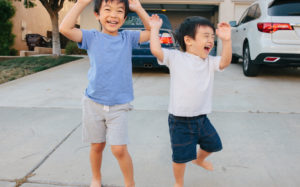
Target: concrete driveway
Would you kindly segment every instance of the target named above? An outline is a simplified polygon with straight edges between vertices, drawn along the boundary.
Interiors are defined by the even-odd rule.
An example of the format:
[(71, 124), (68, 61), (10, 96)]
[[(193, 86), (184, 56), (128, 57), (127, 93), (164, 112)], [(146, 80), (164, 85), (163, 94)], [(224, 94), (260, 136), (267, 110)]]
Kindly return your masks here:
[[(232, 64), (225, 72), (216, 74), (213, 111), (209, 116), (219, 133), (223, 142), (224, 150), (208, 158), (214, 163), (215, 171), (209, 172), (191, 164), (187, 165), (185, 180), (186, 187), (282, 187), (296, 187), (300, 186), (300, 107), (300, 69), (264, 69), (260, 76), (253, 78), (243, 77), (241, 64)], [(91, 176), (89, 161), (89, 145), (81, 143), (81, 97), (87, 83), (88, 58), (66, 64), (7, 83), (0, 86), (0, 187), (6, 187), (15, 186), (17, 180), (25, 187), (88, 186)], [(172, 187), (173, 181), (171, 155), (167, 121), (167, 112), (169, 84), (169, 75), (160, 71), (144, 70), (136, 70), (133, 75), (135, 98), (133, 104), (135, 108), (130, 114), (130, 134), (131, 142), (129, 150), (133, 158), (136, 184), (137, 187)], [(122, 186), (123, 182), (121, 174), (116, 161), (107, 146), (103, 161), (103, 183), (105, 187)]]

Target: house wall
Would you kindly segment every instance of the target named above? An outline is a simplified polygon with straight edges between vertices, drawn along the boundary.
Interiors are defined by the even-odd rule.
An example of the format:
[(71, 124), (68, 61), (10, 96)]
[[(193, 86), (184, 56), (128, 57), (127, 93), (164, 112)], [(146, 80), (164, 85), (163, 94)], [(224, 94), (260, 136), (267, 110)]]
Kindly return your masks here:
[[(235, 20), (239, 20), (239, 19), (241, 15), (246, 9), (248, 6), (254, 2), (254, 0), (223, 0), (225, 1), (221, 3), (219, 7), (219, 21), (217, 22), (227, 22)], [(220, 39), (218, 40), (217, 53), (219, 56), (221, 53), (222, 47), (222, 43)]]
[[(237, 21), (243, 12), (254, 0), (213, 0), (209, 1), (205, 0), (185, 0), (187, 1), (179, 0), (141, 0), (141, 2), (149, 4), (153, 3), (168, 4), (192, 4), (215, 5), (219, 5), (219, 11), (215, 13), (213, 12), (190, 12), (186, 11), (180, 12), (162, 12), (169, 17), (171, 23), (174, 29), (185, 19), (185, 17), (197, 15), (209, 18), (213, 22), (221, 22), (223, 21), (228, 22), (232, 20), (236, 20)], [(25, 39), (25, 35), (31, 33), (37, 33), (45, 36), (47, 35), (47, 31), (52, 30), (51, 25), (51, 21), (47, 11), (41, 4), (40, 1), (35, 1), (37, 6), (33, 8), (27, 9), (23, 6), (23, 2), (13, 1), (13, 3), (16, 8), (16, 13), (12, 20), (14, 25), (13, 29), (13, 33), (16, 35), (15, 39), (15, 43), (13, 47), (18, 50), (27, 50), (27, 47)], [(93, 2), (88, 7), (87, 6), (81, 15), (80, 20), (81, 28), (87, 29), (100, 28), (100, 26), (93, 14)], [(59, 24), (63, 18), (74, 3), (66, 1), (63, 8), (59, 14)], [(221, 41), (218, 41), (218, 54), (220, 54), (221, 48)]]
[[(141, 0), (141, 3), (152, 4), (184, 4), (211, 5), (215, 5), (219, 6), (219, 10), (216, 12), (191, 12), (187, 11), (167, 12), (162, 13), (167, 14), (174, 29), (187, 17), (197, 15), (201, 16), (206, 17), (214, 23), (224, 21), (228, 22), (232, 20), (236, 20), (237, 21), (243, 12), (254, 0)], [(47, 11), (41, 4), (39, 0), (34, 2), (38, 5), (33, 8), (27, 9), (23, 6), (23, 2), (13, 1), (13, 4), (16, 8), (16, 13), (12, 20), (14, 25), (13, 28), (13, 32), (16, 36), (15, 41), (14, 48), (18, 50), (27, 50), (27, 47), (25, 39), (25, 35), (29, 33), (37, 33), (46, 36), (48, 30), (52, 30), (51, 25), (51, 21)], [(87, 29), (100, 28), (100, 26), (95, 17), (93, 13), (93, 3), (91, 3), (83, 12), (80, 17), (80, 21), (81, 28)], [(59, 14), (59, 23), (74, 4), (73, 2), (65, 1), (64, 7)], [(218, 51), (221, 51), (220, 45), (218, 45)]]
[[(35, 0), (37, 1), (33, 1), (38, 5), (36, 7), (27, 9), (24, 7), (23, 2), (15, 1), (13, 1), (13, 5), (15, 6), (16, 11), (15, 15), (12, 19), (13, 24), (13, 28), (12, 32), (16, 35), (15, 40), (14, 46), (13, 47), (18, 50), (28, 50), (25, 39), (25, 35), (27, 34), (34, 33), (40, 34), (44, 36), (47, 36), (47, 31), (51, 31), (52, 29), (50, 17), (48, 13), (44, 7), (42, 5), (39, 0)], [(59, 23), (60, 23), (62, 19), (73, 5), (74, 3), (70, 2), (66, 0), (62, 9), (59, 13)]]

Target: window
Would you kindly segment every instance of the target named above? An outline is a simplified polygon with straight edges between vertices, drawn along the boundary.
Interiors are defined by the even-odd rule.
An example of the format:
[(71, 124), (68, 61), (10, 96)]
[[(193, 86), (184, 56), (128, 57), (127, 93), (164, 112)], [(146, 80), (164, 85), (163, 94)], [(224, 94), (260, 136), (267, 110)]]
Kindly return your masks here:
[(255, 18), (255, 13), (258, 6), (257, 4), (255, 5), (254, 5), (250, 7), (247, 15), (244, 21), (245, 23), (253, 20), (257, 18)]
[(124, 25), (128, 25), (129, 26), (130, 25), (135, 26), (140, 25), (138, 26), (143, 25), (142, 21), (141, 20), (138, 16), (128, 16), (128, 17), (125, 22)]
[(256, 20), (257, 19), (261, 16), (261, 10), (259, 6), (258, 5), (254, 16)]
[[(122, 26), (122, 28), (144, 28), (144, 27), (143, 23), (139, 17), (136, 13), (129, 13), (127, 17), (127, 18)], [(158, 14), (158, 15), (163, 21), (162, 29), (172, 29), (171, 23), (170, 22), (168, 18), (165, 14)], [(151, 17), (151, 14), (150, 15)]]
[(239, 26), (241, 24), (244, 23), (244, 20), (248, 12), (249, 8), (243, 13), (243, 14), (238, 23)]
[(273, 1), (273, 3), (269, 6), (268, 10), (268, 14), (271, 16), (300, 16), (300, 0), (276, 0), (278, 1)]

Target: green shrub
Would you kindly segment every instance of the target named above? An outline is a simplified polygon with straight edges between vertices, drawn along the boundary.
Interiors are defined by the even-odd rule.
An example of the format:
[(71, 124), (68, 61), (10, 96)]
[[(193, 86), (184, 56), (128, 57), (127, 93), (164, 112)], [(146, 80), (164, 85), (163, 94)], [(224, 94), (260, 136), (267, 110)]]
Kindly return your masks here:
[(0, 23), (4, 23), (8, 21), (8, 20), (14, 16), (15, 12), (15, 10), (12, 4), (9, 0), (0, 0)]
[(85, 55), (87, 54), (86, 50), (80, 49), (78, 48), (77, 43), (73, 42), (74, 41), (69, 41), (66, 46), (66, 54), (69, 55), (75, 54), (76, 55)]
[(11, 48), (14, 43), (14, 39), (15, 37), (12, 33), (12, 29), (13, 25), (12, 24), (9, 20), (14, 16), (15, 12), (15, 10), (10, 0), (0, 0), (0, 29), (0, 55), (16, 55), (16, 53), (17, 53), (15, 49)]

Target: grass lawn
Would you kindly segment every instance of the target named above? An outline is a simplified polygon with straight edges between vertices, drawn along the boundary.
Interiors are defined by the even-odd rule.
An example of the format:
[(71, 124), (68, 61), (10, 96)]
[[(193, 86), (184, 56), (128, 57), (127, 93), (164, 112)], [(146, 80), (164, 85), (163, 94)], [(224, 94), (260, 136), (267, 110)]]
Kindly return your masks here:
[(76, 60), (80, 59), (83, 57), (63, 56), (56, 57), (48, 56), (39, 56), (37, 57), (23, 57), (10, 60), (8, 60), (0, 62), (0, 84), (13, 80), (41, 71), (52, 67)]

